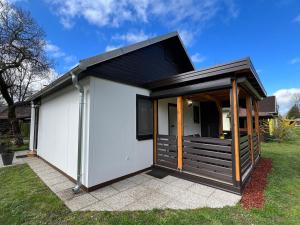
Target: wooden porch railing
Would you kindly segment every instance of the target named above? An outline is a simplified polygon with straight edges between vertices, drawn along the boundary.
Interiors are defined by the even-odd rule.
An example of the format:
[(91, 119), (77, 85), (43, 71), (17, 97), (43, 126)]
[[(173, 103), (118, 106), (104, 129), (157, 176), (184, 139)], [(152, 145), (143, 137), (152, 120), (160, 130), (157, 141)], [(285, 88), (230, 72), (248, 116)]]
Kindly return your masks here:
[(176, 136), (164, 135), (158, 135), (157, 138), (157, 153), (156, 164), (162, 166), (174, 169), (177, 169), (177, 138)]
[(231, 140), (222, 140), (215, 138), (191, 137), (183, 137), (183, 171), (185, 171), (193, 173), (210, 178), (232, 183), (232, 163)]
[(257, 135), (256, 133), (253, 133), (252, 140), (253, 140), (253, 144), (254, 160), (256, 161), (259, 156), (259, 147)]
[(243, 178), (243, 176), (247, 171), (251, 165), (251, 161), (250, 144), (250, 136), (246, 135), (247, 136), (240, 137), (240, 154), (241, 160), (240, 158), (241, 168), (241, 175)]

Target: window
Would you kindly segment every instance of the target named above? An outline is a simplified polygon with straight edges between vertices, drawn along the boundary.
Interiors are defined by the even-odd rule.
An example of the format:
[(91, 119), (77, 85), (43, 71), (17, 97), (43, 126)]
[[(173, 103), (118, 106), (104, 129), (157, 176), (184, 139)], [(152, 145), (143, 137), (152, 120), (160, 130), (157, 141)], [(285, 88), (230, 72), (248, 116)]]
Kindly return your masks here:
[(199, 124), (200, 123), (199, 112), (200, 114), (199, 110), (199, 106), (193, 106), (193, 111), (194, 123)]
[(152, 101), (149, 97), (140, 95), (137, 95), (136, 98), (136, 138), (139, 140), (143, 140), (152, 139), (153, 137), (153, 106)]

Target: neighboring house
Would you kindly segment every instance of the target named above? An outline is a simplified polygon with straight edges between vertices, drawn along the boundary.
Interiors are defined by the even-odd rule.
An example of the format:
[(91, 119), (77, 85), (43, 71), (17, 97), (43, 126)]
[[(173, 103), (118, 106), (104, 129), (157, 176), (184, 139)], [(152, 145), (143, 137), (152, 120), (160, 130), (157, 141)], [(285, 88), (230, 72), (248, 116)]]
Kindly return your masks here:
[[(255, 127), (249, 126), (249, 136), (240, 136), (238, 114), (239, 106), (247, 105), (248, 110), (253, 106), (257, 113), (257, 101), (267, 96), (266, 92), (249, 58), (239, 60), (196, 71), (176, 31), (175, 32), (79, 61), (77, 66), (30, 98), (32, 102), (32, 115), (30, 148), (36, 150), (39, 156), (74, 180), (86, 190), (90, 191), (144, 170), (153, 166), (166, 169), (206, 184), (234, 192), (240, 193), (246, 182), (259, 156), (258, 114), (255, 114)], [(224, 140), (222, 117), (222, 108), (229, 108), (233, 117), (229, 131)], [(252, 117), (248, 117), (248, 121), (252, 126)]]
[(296, 127), (300, 127), (300, 118), (296, 118), (298, 119), (295, 119), (295, 125)]
[(295, 127), (300, 127), (300, 118), (295, 118), (297, 119), (287, 119), (283, 120), (285, 121), (289, 124), (292, 125), (290, 124), (294, 124)]
[[(278, 115), (278, 107), (277, 103), (276, 98), (275, 96), (269, 96), (258, 102), (259, 117), (260, 127), (264, 136), (264, 138), (268, 139), (269, 137), (273, 135), (274, 127), (275, 126), (276, 126)], [(241, 110), (240, 108), (240, 128), (245, 130), (246, 128), (246, 109), (242, 108)]]
[[(21, 123), (30, 124), (31, 114), (31, 110), (30, 101), (29, 103), (25, 103), (19, 104), (16, 106), (16, 117), (19, 121)], [(0, 134), (3, 134), (9, 132), (10, 128), (9, 122), (8, 119), (8, 110), (7, 106), (1, 106), (0, 109)]]

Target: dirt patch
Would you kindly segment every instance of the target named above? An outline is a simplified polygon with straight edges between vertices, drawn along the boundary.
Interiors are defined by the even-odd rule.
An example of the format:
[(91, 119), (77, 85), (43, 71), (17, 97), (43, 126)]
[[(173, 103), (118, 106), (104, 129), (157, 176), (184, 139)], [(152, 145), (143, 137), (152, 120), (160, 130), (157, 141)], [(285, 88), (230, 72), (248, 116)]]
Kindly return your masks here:
[(241, 203), (242, 205), (245, 209), (258, 208), (262, 208), (264, 205), (264, 191), (266, 187), (267, 183), (267, 175), (268, 175), (272, 168), (272, 161), (271, 159), (261, 158), (258, 163), (257, 163), (248, 183), (246, 186), (242, 195)]

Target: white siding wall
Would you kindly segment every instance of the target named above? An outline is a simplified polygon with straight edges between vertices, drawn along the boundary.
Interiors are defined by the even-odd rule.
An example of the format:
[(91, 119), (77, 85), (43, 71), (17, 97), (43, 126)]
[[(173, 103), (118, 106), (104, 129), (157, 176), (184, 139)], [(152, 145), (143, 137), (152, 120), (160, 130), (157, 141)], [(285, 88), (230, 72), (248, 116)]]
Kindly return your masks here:
[[(40, 156), (56, 167), (75, 179), (77, 175), (77, 153), (78, 149), (77, 145), (78, 141), (79, 92), (72, 86), (70, 86), (53, 94), (48, 97), (42, 98), (39, 114), (38, 148), (38, 155)], [(83, 184), (87, 185), (87, 170), (86, 159), (88, 158), (87, 151), (88, 147), (89, 105), (89, 79), (85, 79), (80, 83), (84, 83), (85, 95), (85, 100), (83, 125), (84, 129), (83, 148), (86, 151), (83, 151)]]
[[(158, 100), (158, 133), (168, 135), (168, 103), (171, 103), (176, 104), (177, 101), (176, 98), (167, 98), (163, 99)], [(185, 100), (184, 102), (184, 135), (200, 134), (201, 136), (201, 124), (194, 123), (193, 116), (193, 107), (191, 106), (189, 107), (186, 102)], [(194, 105), (198, 105), (200, 107), (198, 102), (193, 102)], [(199, 108), (199, 114), (201, 109), (202, 108)], [(200, 119), (200, 114), (199, 117)]]
[(91, 122), (90, 131), (90, 146), (89, 169), (89, 178), (88, 187), (93, 186), (137, 171), (151, 166), (153, 162), (153, 140), (148, 140), (140, 141), (136, 140), (136, 94), (149, 95), (149, 91), (144, 89), (139, 88), (102, 79), (91, 77), (91, 111), (90, 118)]

